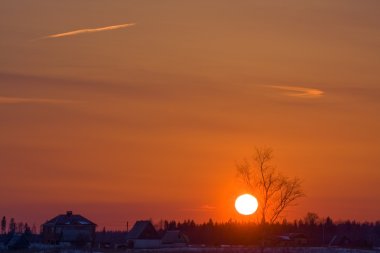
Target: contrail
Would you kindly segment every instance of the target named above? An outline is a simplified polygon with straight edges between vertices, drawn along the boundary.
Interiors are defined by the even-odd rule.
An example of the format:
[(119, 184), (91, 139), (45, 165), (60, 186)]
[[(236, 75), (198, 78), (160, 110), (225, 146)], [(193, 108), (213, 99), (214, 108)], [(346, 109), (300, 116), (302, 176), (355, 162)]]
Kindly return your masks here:
[(288, 91), (287, 95), (289, 96), (302, 97), (308, 97), (310, 98), (315, 97), (319, 97), (323, 95), (324, 93), (324, 92), (318, 89), (312, 88), (303, 87), (291, 86), (268, 86), (268, 87), (281, 90)]
[(127, 23), (125, 24), (124, 24), (109, 26), (97, 28), (89, 28), (71, 31), (63, 33), (49, 35), (41, 38), (39, 39), (47, 39), (58, 38), (63, 37), (72, 36), (85, 33), (92, 33), (106, 31), (119, 29), (128, 27), (136, 25), (136, 23)]
[(41, 98), (32, 98), (12, 97), (8, 97), (0, 96), (0, 105), (3, 104), (68, 104), (77, 103), (77, 102), (70, 100), (55, 99)]

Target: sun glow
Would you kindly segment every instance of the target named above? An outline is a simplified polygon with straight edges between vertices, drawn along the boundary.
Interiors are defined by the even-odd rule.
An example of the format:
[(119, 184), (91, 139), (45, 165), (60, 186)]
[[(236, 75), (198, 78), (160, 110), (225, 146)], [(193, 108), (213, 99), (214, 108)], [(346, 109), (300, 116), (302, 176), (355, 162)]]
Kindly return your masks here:
[(235, 202), (235, 208), (237, 211), (239, 213), (243, 215), (250, 215), (256, 212), (256, 211), (258, 207), (258, 203), (257, 199), (253, 196), (249, 194), (243, 194), (243, 195), (238, 196)]

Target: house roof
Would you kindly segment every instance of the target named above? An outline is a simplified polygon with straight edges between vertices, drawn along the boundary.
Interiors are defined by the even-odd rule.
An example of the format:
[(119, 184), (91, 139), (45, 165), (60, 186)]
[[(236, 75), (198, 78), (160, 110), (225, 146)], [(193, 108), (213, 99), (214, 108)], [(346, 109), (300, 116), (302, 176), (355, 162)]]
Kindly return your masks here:
[(128, 232), (127, 238), (130, 239), (159, 239), (159, 235), (150, 221), (142, 220), (136, 222), (130, 232)]
[(76, 214), (75, 215), (70, 211), (69, 211), (65, 214), (59, 215), (50, 220), (49, 220), (45, 223), (42, 225), (96, 225), (96, 224), (80, 215)]

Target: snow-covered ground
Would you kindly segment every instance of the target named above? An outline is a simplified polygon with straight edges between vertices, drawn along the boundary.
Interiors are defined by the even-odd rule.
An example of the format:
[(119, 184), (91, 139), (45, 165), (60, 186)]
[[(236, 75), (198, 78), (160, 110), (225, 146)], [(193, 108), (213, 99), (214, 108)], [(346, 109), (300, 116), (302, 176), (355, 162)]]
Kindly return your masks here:
[(117, 250), (107, 250), (103, 251), (102, 249), (89, 250), (80, 250), (60, 248), (56, 246), (37, 245), (33, 245), (30, 249), (34, 252), (43, 253), (89, 253), (380, 253), (380, 249), (369, 250), (357, 249), (340, 248), (326, 247), (281, 247), (265, 248), (263, 249), (259, 247), (237, 247), (233, 246), (215, 247), (186, 247), (182, 248), (148, 249), (139, 249)]
[(202, 247), (198, 248), (194, 247), (190, 247), (186, 248), (178, 248), (166, 249), (144, 250), (135, 250), (132, 252), (147, 253), (376, 253), (380, 253), (380, 250), (368, 250), (354, 249), (340, 248), (306, 247), (283, 247), (265, 248), (263, 249), (259, 247), (214, 247), (216, 248), (208, 247)]

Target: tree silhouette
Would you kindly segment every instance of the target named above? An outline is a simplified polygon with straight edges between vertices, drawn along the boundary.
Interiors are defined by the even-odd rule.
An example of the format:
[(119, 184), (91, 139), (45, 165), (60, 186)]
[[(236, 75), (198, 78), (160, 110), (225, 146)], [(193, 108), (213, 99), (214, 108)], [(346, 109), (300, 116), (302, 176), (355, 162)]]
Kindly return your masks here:
[(4, 215), (1, 221), (1, 230), (2, 234), (5, 234), (6, 232), (6, 218)]
[(16, 226), (15, 219), (13, 218), (10, 219), (9, 228), (9, 232), (11, 233), (15, 233), (16, 231)]
[(268, 222), (272, 223), (276, 222), (285, 209), (295, 202), (298, 198), (305, 196), (302, 190), (300, 178), (289, 178), (282, 175), (272, 163), (273, 159), (273, 150), (269, 148), (256, 148), (251, 161), (245, 159), (243, 163), (237, 164), (237, 169), (238, 175), (253, 194), (259, 198), (259, 211), (261, 218), (261, 222), (264, 224)]
[(308, 212), (305, 217), (304, 220), (306, 224), (311, 225), (316, 225), (319, 218), (319, 217), (316, 213), (312, 212)]

